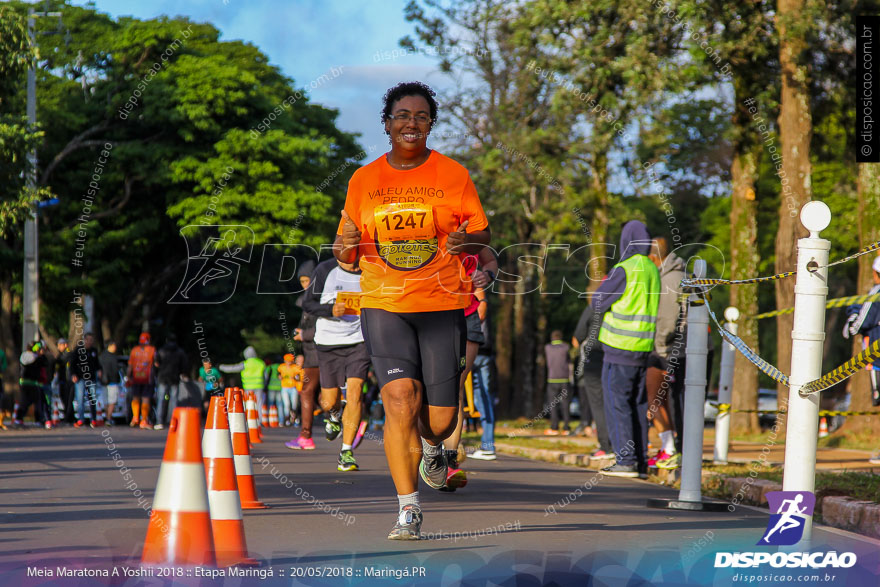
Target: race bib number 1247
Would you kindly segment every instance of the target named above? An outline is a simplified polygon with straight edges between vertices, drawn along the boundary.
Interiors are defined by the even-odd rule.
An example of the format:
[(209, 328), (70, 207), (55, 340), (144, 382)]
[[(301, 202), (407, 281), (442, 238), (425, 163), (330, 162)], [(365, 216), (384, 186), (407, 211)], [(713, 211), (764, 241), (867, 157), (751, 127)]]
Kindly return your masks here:
[(425, 204), (424, 203), (393, 203), (377, 206), (374, 210), (374, 220), (376, 225), (378, 240), (382, 242), (398, 241), (427, 240), (432, 239), (436, 234), (432, 207)]

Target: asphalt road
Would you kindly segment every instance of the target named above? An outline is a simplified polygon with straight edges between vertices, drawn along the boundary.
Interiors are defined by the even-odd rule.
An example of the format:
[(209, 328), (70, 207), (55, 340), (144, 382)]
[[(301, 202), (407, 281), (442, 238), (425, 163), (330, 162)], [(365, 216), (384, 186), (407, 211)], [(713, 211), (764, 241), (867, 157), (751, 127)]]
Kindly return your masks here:
[[(270, 509), (244, 511), (249, 553), (262, 562), (259, 572), (267, 577), (220, 576), (212, 579), (199, 576), (210, 570), (189, 569), (173, 583), (199, 585), (358, 585), (418, 583), (436, 585), (736, 585), (735, 574), (756, 571), (713, 567), (716, 551), (762, 550), (755, 545), (766, 527), (768, 514), (742, 506), (723, 513), (683, 512), (646, 508), (648, 497), (677, 497), (675, 491), (641, 481), (597, 476), (596, 472), (501, 455), (493, 462), (467, 460), (470, 485), (454, 493), (440, 493), (422, 485), (420, 492), (425, 519), (422, 530), (427, 537), (417, 543), (388, 541), (386, 536), (395, 519), (397, 504), (378, 433), (370, 433), (356, 453), (361, 471), (345, 473), (336, 471), (335, 460), (340, 442), (328, 443), (319, 428), (314, 452), (291, 451), (283, 446), (292, 429), (267, 429), (264, 444), (255, 446), (253, 460), (258, 495)], [(134, 585), (171, 583), (160, 576), (125, 577), (137, 571), (148, 523), (147, 510), (154, 491), (166, 433), (115, 427), (103, 431), (87, 429), (32, 430), (0, 433), (0, 585)], [(834, 582), (839, 585), (880, 585), (880, 543), (842, 532), (816, 527), (813, 549), (856, 552), (859, 564), (850, 569), (830, 570), (847, 575)], [(104, 441), (109, 434), (138, 486), (125, 483)], [(111, 573), (111, 577), (58, 577), (65, 569), (89, 573)]]

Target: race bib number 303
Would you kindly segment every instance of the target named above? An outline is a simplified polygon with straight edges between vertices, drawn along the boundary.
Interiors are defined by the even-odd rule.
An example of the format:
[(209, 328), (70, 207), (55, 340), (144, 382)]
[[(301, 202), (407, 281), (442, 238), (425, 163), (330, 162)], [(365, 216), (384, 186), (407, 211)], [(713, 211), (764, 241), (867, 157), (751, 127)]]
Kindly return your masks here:
[(374, 217), (378, 238), (382, 242), (421, 240), (430, 240), (436, 235), (432, 206), (420, 203), (391, 203), (378, 206), (374, 210)]

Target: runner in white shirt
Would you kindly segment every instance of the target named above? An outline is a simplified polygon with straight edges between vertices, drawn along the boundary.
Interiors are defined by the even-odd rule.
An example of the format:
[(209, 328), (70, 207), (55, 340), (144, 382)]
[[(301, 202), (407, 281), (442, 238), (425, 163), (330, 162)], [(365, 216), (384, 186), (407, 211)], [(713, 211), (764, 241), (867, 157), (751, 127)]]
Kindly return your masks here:
[[(320, 370), (320, 405), (329, 416), (325, 423), (325, 430), (328, 441), (333, 441), (342, 430), (343, 441), (338, 460), (338, 471), (353, 471), (358, 469), (352, 450), (361, 421), (362, 409), (362, 387), (371, 363), (361, 330), (359, 305), (360, 287), (360, 272), (354, 264), (339, 263), (334, 257), (319, 264), (315, 270), (311, 284), (303, 300), (303, 309), (318, 317), (314, 341), (316, 345)], [(341, 387), (346, 387), (346, 401), (342, 402)]]

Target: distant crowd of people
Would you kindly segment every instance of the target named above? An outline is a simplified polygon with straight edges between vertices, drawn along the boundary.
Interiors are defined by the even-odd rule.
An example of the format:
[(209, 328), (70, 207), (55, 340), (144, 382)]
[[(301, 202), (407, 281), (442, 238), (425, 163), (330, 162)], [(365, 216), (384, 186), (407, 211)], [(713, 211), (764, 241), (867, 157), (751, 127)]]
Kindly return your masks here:
[[(53, 357), (42, 341), (35, 342), (20, 355), (19, 394), (0, 400), (3, 411), (0, 423), (4, 430), (8, 419), (13, 427), (23, 428), (29, 414), (36, 425), (50, 429), (60, 424), (69, 424), (74, 427), (111, 425), (122, 420), (132, 427), (160, 430), (167, 425), (170, 415), (177, 406), (201, 407), (206, 410), (210, 396), (221, 391), (226, 384), (238, 383), (230, 374), (239, 373), (249, 389), (257, 389), (261, 408), (267, 396), (269, 404), (277, 406), (283, 425), (292, 425), (297, 418), (298, 396), (303, 384), (303, 356), (286, 355), (257, 360), (253, 346), (245, 349), (245, 361), (237, 366), (223, 366), (227, 376), (207, 359), (201, 363), (196, 379), (190, 377), (190, 360), (173, 335), (169, 334), (164, 345), (157, 349), (151, 342), (150, 333), (142, 332), (136, 345), (127, 356), (119, 355), (117, 343), (108, 339), (102, 352), (96, 345), (94, 335), (88, 332), (72, 349), (64, 337), (57, 341), (58, 355)], [(0, 349), (0, 374), (8, 369), (8, 356)]]

